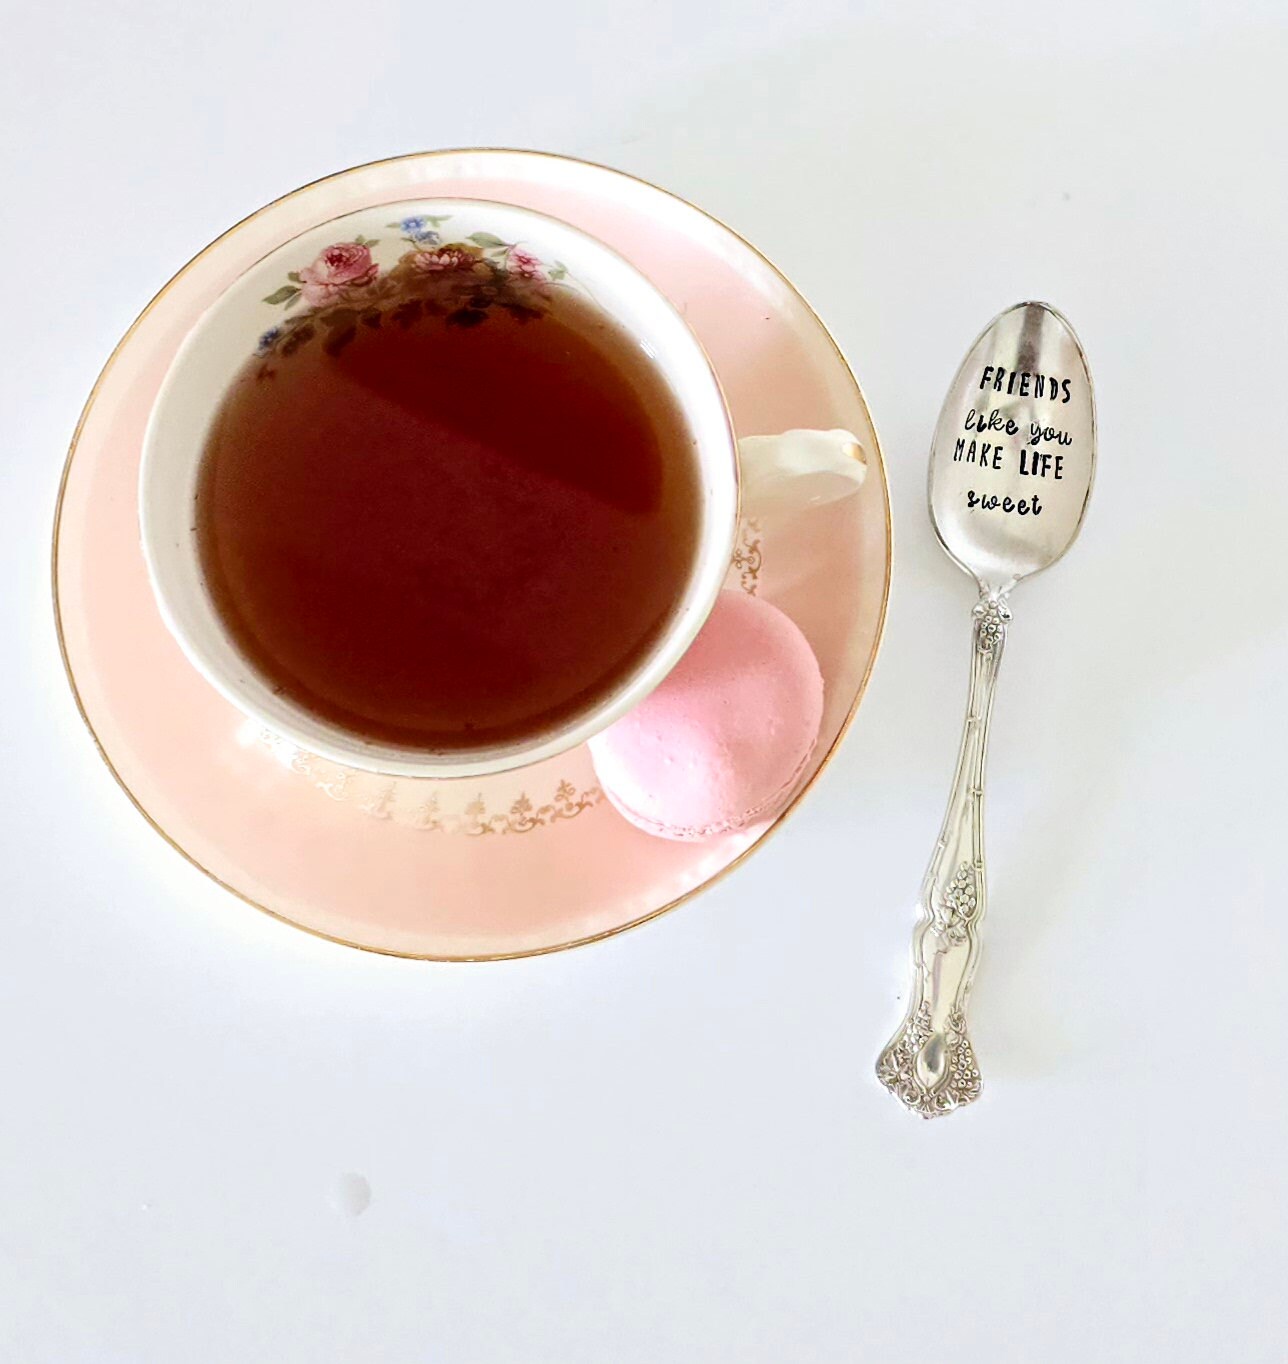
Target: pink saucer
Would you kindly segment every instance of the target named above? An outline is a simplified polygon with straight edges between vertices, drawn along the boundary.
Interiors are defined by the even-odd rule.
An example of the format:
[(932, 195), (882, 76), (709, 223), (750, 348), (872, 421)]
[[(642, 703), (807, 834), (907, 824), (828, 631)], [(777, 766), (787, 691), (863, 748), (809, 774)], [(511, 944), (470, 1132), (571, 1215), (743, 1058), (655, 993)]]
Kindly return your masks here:
[[(66, 466), (55, 529), (55, 604), (66, 666), (82, 712), (116, 778), (147, 819), (194, 864), (248, 902), (311, 932), (368, 950), (439, 959), (496, 958), (554, 950), (618, 932), (677, 905), (746, 856), (796, 803), (830, 755), (856, 709), (879, 645), (889, 584), (889, 504), (879, 444), (858, 385), (822, 324), (782, 276), (737, 235), (682, 200), (618, 172), (537, 152), (472, 151), (418, 154), (360, 167), (305, 187), (266, 207), (221, 237), (179, 273), (147, 308), (111, 357), (92, 394)], [(311, 223), (367, 204), (430, 195), (505, 199), (562, 217), (624, 253), (678, 305), (711, 355), (741, 436), (803, 427), (850, 429), (865, 447), (870, 473), (860, 493), (812, 513), (808, 535), (746, 523), (729, 581), (780, 605), (805, 632), (824, 676), (825, 700), (819, 740), (787, 811), (753, 828), (692, 843), (659, 840), (632, 827), (601, 797), (585, 748), (518, 772), (462, 783), (390, 779), (349, 771), (292, 749), (248, 724), (191, 669), (161, 623), (145, 576), (134, 497), (142, 432), (166, 366), (198, 313), (243, 268)]]

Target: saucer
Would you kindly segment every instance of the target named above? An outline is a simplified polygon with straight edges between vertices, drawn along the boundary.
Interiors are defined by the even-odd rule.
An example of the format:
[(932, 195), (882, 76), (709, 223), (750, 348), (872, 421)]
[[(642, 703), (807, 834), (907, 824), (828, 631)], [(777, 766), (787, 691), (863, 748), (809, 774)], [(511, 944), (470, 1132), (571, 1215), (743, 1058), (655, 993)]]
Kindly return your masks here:
[[(345, 171), (288, 194), (242, 221), (195, 257), (150, 303), (111, 356), (89, 398), (67, 459), (54, 527), (54, 602), (63, 657), (78, 706), (113, 775), (152, 827), (194, 864), (245, 901), (295, 926), (350, 946), (418, 958), (473, 961), (535, 954), (594, 941), (655, 917), (687, 899), (746, 858), (798, 803), (830, 756), (856, 711), (878, 650), (890, 584), (890, 513), (879, 443), (858, 384), (822, 323), (782, 275), (738, 235), (686, 202), (622, 173), (546, 153), (482, 150), (414, 154)], [(768, 524), (743, 520), (728, 583), (782, 606), (811, 640), (825, 680), (825, 704), (819, 742), (788, 808), (754, 828), (696, 843), (669, 842), (635, 830), (602, 798), (585, 748), (509, 773), (474, 779), (427, 781), (362, 774), (301, 752), (244, 719), (192, 669), (163, 625), (148, 584), (139, 539), (136, 488), (142, 435), (159, 385), (180, 342), (203, 309), (246, 267), (313, 223), (372, 204), (429, 196), (497, 199), (541, 210), (585, 230), (625, 255), (677, 305), (712, 358), (740, 437), (801, 428), (850, 430), (864, 447), (869, 475), (857, 495)]]

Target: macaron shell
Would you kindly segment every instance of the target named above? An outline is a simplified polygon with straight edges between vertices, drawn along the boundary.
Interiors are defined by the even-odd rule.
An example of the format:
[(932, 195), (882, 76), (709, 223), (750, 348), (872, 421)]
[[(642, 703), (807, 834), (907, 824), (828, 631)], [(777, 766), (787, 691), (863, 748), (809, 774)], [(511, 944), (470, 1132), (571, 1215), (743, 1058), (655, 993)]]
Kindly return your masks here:
[(823, 682), (814, 654), (800, 629), (775, 606), (736, 590), (723, 591), (697, 639), (661, 685), (633, 711), (589, 743), (597, 774), (608, 798), (627, 819), (648, 832), (676, 839), (694, 839), (739, 829), (773, 813), (790, 795), (815, 745), (822, 716)]

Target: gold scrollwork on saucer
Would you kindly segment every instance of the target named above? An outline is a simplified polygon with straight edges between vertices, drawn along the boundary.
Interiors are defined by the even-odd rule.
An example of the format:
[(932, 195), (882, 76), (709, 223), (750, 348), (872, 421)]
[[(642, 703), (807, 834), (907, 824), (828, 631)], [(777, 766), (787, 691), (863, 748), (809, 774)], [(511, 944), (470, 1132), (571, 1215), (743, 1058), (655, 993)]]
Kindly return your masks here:
[(763, 563), (762, 538), (762, 525), (756, 518), (748, 518), (740, 523), (738, 540), (731, 561), (733, 570), (737, 573), (740, 587), (750, 595), (756, 595)]
[(285, 768), (310, 782), (320, 792), (337, 803), (350, 805), (371, 818), (390, 821), (425, 831), (480, 837), (489, 834), (521, 834), (573, 819), (605, 800), (598, 785), (579, 786), (566, 777), (559, 780), (548, 799), (535, 799), (523, 790), (503, 809), (492, 809), (478, 790), (465, 802), (450, 799), (441, 783), (420, 779), (386, 777), (349, 768), (305, 752), (270, 730), (262, 727), (255, 733), (255, 741), (270, 752)]
[(460, 813), (442, 811), (437, 793), (433, 794), (417, 807), (412, 822), (418, 828), (474, 836), (524, 833), (562, 821), (569, 820), (601, 803), (605, 797), (597, 785), (581, 791), (567, 779), (559, 781), (551, 801), (535, 804), (526, 793), (520, 794), (505, 812), (490, 813), (483, 797), (479, 795), (469, 802)]

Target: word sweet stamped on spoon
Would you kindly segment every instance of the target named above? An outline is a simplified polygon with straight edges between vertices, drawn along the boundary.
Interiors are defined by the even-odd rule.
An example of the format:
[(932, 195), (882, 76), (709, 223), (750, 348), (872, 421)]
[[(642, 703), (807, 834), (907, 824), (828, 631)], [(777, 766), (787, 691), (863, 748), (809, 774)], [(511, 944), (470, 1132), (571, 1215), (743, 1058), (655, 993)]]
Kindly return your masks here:
[(984, 331), (967, 354), (945, 401), (932, 443), (929, 477), (930, 512), (937, 536), (949, 556), (977, 582), (967, 716), (943, 826), (923, 882), (913, 940), (914, 983), (905, 1020), (878, 1059), (877, 1076), (907, 1107), (927, 1117), (948, 1113), (980, 1096), (981, 1079), (966, 1026), (966, 1007), (980, 949), (979, 931), (986, 904), (983, 813), (986, 748), (995, 682), (1011, 617), (1008, 596), (1017, 583), (1058, 561), (1077, 537), (1088, 503), (1096, 458), (1095, 409), (1091, 378), (1081, 346), (1065, 318), (1046, 304), (1027, 301), (1002, 312)]

